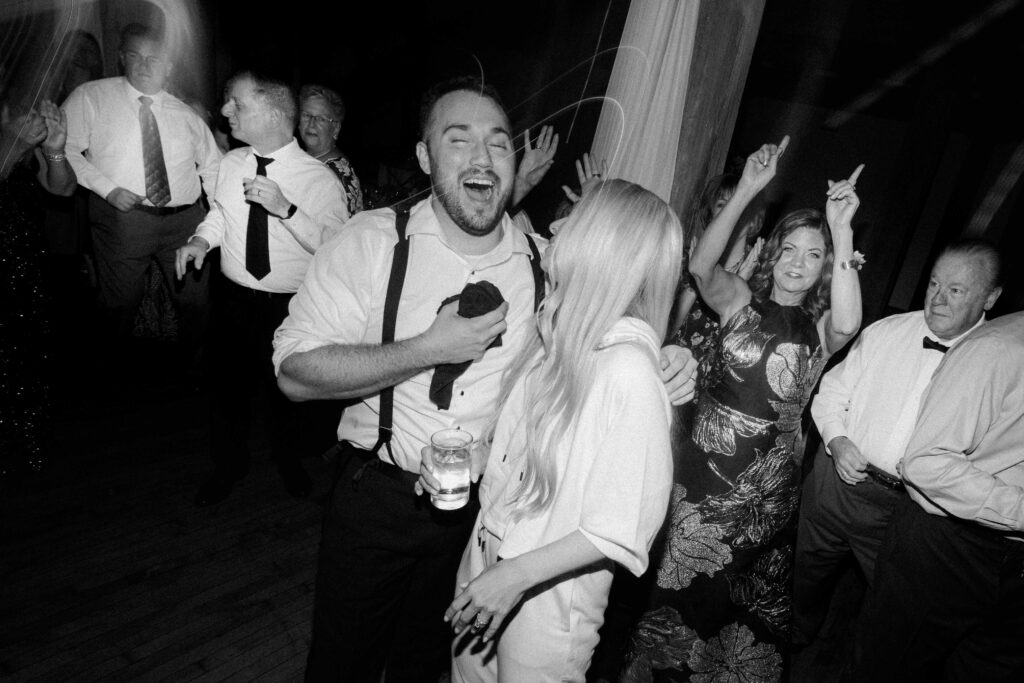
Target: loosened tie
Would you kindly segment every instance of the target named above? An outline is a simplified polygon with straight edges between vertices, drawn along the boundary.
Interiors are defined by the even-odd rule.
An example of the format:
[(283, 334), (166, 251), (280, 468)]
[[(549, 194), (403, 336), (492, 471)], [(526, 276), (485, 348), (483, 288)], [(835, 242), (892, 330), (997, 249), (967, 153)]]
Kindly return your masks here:
[(139, 118), (142, 135), (145, 184), (146, 196), (156, 207), (163, 207), (169, 202), (171, 198), (168, 178), (162, 150), (160, 134), (156, 119), (151, 108), (153, 100), (147, 96), (139, 96), (140, 103)]

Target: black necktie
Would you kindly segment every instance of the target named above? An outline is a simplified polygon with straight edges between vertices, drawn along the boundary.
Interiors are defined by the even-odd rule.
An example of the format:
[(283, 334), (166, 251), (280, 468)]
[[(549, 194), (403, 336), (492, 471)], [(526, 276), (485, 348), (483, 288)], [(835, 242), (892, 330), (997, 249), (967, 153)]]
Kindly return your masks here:
[[(264, 206), (250, 201), (246, 241), (246, 270), (257, 280), (264, 278), (270, 271), (268, 239), (268, 213)], [(266, 167), (273, 162), (273, 158), (267, 158), (256, 155), (257, 169), (256, 176), (266, 176)]]
[(938, 351), (942, 353), (946, 353), (949, 349), (949, 347), (938, 342), (926, 336), (923, 339), (923, 348), (928, 349), (934, 350)]

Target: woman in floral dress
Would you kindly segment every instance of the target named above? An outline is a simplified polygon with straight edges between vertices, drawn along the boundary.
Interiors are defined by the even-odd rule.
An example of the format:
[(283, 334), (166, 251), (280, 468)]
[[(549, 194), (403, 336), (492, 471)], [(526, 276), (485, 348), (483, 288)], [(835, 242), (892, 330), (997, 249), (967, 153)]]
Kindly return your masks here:
[(692, 433), (676, 444), (673, 500), (650, 607), (637, 625), (623, 676), (625, 680), (690, 681), (774, 681), (782, 678), (783, 647), (788, 637), (790, 582), (802, 443), (799, 418), (828, 357), (851, 340), (861, 325), (861, 302), (851, 223), (859, 202), (854, 188), (860, 166), (849, 179), (829, 184), (825, 211), (800, 210), (783, 217), (768, 239), (749, 284), (717, 263), (745, 206), (774, 177), (778, 160), (788, 143), (788, 136), (778, 145), (765, 145), (748, 158), (735, 192), (704, 234), (692, 257), (689, 269), (703, 299), (724, 320), (713, 356), (701, 365), (710, 372), (706, 391), (701, 394)]

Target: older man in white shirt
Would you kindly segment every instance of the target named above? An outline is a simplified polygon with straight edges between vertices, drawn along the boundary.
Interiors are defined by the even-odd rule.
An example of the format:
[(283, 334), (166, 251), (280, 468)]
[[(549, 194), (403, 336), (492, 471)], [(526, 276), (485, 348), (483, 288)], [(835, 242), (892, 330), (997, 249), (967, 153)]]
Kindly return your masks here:
[(900, 469), (910, 495), (895, 509), (880, 553), (874, 588), (869, 592), (856, 636), (851, 681), (945, 681), (969, 683), (1024, 680), (1024, 388), (1024, 312), (999, 317), (973, 333), (946, 356), (927, 390)]
[(126, 76), (87, 82), (72, 92), (63, 106), (68, 122), (67, 155), (80, 184), (93, 192), (89, 207), (100, 304), (106, 315), (109, 331), (117, 340), (124, 341), (132, 331), (135, 317), (145, 292), (147, 270), (155, 257), (170, 290), (178, 318), (185, 363), (193, 364), (204, 334), (208, 310), (208, 278), (197, 276), (174, 282), (175, 251), (187, 241), (206, 212), (199, 200), (203, 189), (211, 198), (215, 191), (221, 154), (206, 122), (188, 105), (164, 90), (173, 68), (172, 58), (160, 36), (147, 27), (132, 23), (124, 30), (119, 54)]
[(829, 457), (819, 456), (804, 486), (800, 512), (794, 575), (792, 642), (800, 646), (814, 639), (823, 621), (840, 564), (852, 553), (869, 585), (873, 582), (877, 554), (893, 509), (906, 495), (896, 467), (913, 430), (920, 400), (944, 353), (985, 322), (985, 316), (1000, 294), (1000, 254), (986, 241), (969, 240), (947, 246), (936, 262), (931, 273), (924, 310), (891, 316), (866, 328), (843, 361), (823, 377), (811, 410)]
[[(209, 250), (220, 247), (222, 276), (214, 284), (214, 419), (212, 435), (213, 472), (196, 495), (196, 505), (214, 505), (228, 496), (235, 481), (247, 474), (249, 457), (247, 446), (254, 398), (263, 386), (270, 400), (269, 428), (272, 456), (289, 493), (296, 498), (309, 495), (312, 484), (297, 459), (309, 449), (322, 450), (327, 444), (315, 444), (315, 409), (290, 403), (278, 390), (271, 360), (274, 331), (287, 315), (289, 301), (301, 285), (310, 262), (329, 231), (338, 231), (349, 217), (344, 188), (331, 170), (301, 149), (294, 136), (297, 105), (291, 88), (278, 81), (244, 72), (228, 81), (222, 113), (227, 117), (234, 137), (251, 145), (228, 152), (223, 161), (211, 209), (186, 246), (179, 249), (176, 267), (181, 278), (192, 261), (199, 270)], [(324, 437), (332, 442), (333, 414), (322, 422)]]

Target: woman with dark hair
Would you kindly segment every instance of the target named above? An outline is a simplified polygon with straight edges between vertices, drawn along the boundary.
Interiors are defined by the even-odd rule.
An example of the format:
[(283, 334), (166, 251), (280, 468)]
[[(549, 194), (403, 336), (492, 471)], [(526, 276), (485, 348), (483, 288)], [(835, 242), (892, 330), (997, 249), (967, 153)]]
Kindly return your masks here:
[(694, 250), (689, 269), (701, 296), (723, 321), (717, 346), (702, 365), (710, 374), (700, 395), (692, 432), (676, 445), (673, 502), (651, 602), (635, 632), (626, 675), (657, 680), (687, 680), (700, 673), (710, 680), (727, 671), (738, 680), (773, 681), (782, 677), (782, 647), (788, 637), (790, 580), (802, 449), (801, 414), (828, 357), (849, 342), (860, 328), (861, 302), (851, 222), (859, 203), (854, 187), (862, 166), (847, 180), (829, 184), (825, 212), (809, 209), (792, 212), (779, 221), (762, 250), (750, 284), (718, 263), (745, 208), (775, 175), (777, 161), (788, 143), (788, 136), (779, 146), (765, 145), (749, 157), (735, 190)]
[(338, 148), (338, 139), (345, 115), (345, 106), (341, 97), (334, 91), (321, 85), (307, 84), (301, 87), (299, 94), (299, 132), (303, 147), (308, 153), (324, 163), (337, 175), (345, 190), (348, 210), (351, 216), (363, 210), (362, 190), (358, 179), (348, 159)]

